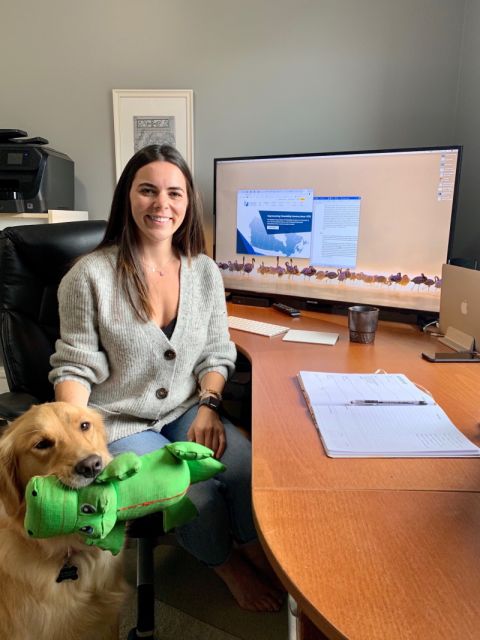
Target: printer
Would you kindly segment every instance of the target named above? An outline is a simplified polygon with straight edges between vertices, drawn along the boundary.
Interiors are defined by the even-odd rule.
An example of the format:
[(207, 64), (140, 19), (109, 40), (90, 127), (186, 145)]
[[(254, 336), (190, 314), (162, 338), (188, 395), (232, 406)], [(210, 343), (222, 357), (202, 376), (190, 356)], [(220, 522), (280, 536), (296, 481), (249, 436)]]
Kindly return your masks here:
[(74, 210), (74, 162), (66, 155), (46, 146), (49, 140), (39, 137), (27, 138), (27, 133), (21, 130), (0, 129), (0, 213), (41, 213), (53, 209)]

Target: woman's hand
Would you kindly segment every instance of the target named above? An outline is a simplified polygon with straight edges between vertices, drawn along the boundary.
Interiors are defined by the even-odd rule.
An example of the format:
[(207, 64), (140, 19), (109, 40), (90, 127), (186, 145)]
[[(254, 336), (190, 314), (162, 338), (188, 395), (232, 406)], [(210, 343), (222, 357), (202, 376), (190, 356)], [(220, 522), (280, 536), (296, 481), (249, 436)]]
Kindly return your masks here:
[(201, 444), (213, 450), (215, 458), (220, 459), (226, 447), (226, 437), (223, 424), (217, 412), (205, 406), (200, 406), (196, 417), (192, 423), (187, 433), (188, 440)]

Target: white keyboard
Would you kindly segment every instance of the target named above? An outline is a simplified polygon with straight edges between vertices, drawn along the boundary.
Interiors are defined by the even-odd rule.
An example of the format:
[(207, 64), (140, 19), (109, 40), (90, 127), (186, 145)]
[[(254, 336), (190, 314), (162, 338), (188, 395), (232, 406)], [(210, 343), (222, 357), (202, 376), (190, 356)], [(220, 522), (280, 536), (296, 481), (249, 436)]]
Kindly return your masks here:
[(244, 318), (233, 316), (228, 316), (228, 322), (229, 328), (253, 333), (270, 337), (284, 333), (288, 331), (289, 327)]

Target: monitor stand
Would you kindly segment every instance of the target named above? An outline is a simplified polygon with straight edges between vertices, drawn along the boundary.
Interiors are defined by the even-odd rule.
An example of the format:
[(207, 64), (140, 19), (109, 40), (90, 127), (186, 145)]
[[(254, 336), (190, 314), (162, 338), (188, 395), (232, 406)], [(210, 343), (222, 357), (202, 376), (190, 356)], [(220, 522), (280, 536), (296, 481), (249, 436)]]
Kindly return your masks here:
[(246, 305), (262, 307), (270, 307), (270, 298), (251, 296), (239, 294), (232, 294), (228, 301), (233, 302), (231, 303)]
[(469, 352), (473, 351), (474, 343), (474, 337), (467, 334), (450, 326), (448, 327), (444, 337), (439, 337), (438, 341), (458, 352)]

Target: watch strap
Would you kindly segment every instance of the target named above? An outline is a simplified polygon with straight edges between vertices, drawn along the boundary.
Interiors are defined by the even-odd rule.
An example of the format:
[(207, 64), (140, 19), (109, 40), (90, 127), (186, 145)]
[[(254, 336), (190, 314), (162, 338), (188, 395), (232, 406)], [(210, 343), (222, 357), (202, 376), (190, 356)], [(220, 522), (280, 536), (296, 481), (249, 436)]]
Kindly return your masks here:
[(221, 399), (215, 396), (211, 395), (206, 395), (201, 398), (199, 402), (199, 406), (206, 406), (211, 409), (217, 412), (220, 410), (221, 404)]

